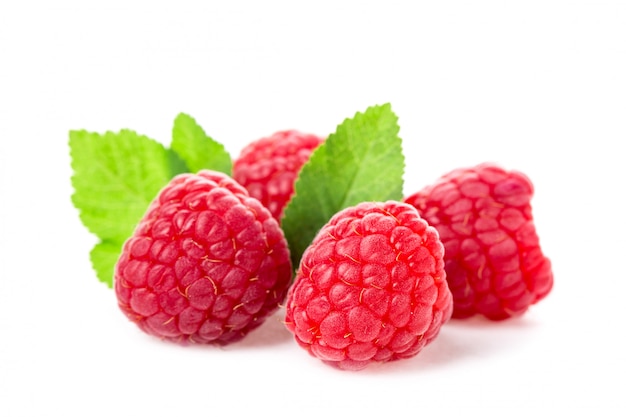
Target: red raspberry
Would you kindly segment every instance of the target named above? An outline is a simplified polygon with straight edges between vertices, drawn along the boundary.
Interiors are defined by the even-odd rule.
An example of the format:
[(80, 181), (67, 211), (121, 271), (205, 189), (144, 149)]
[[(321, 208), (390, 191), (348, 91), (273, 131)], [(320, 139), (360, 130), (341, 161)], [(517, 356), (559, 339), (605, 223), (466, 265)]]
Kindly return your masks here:
[(464, 318), (480, 313), (493, 321), (520, 315), (548, 294), (553, 286), (553, 277), (550, 260), (542, 254), (532, 215), (530, 201), (534, 191), (533, 185), (525, 175), (516, 171), (507, 171), (493, 164), (485, 163), (474, 167), (455, 170), (445, 175), (433, 184), (404, 199), (416, 207), (422, 216), (437, 229), (445, 248), (445, 258), (447, 278), (454, 300), (453, 318)]
[(303, 133), (295, 130), (278, 131), (271, 136), (262, 138), (249, 144), (243, 149), (233, 165), (233, 178), (248, 190), (249, 194), (257, 199), (266, 206), (277, 220), (281, 219), (284, 208), (294, 192), (294, 183), (301, 168), (308, 160), (312, 151), (322, 143), (323, 139), (315, 135)]
[(231, 178), (218, 172), (201, 171), (197, 174), (180, 174), (164, 187), (152, 203), (131, 237), (126, 241), (115, 269), (115, 290), (121, 310), (146, 333), (181, 343), (187, 342), (224, 344), (238, 340), (262, 323), (269, 314), (276, 310), (285, 297), (292, 275), (291, 263), (287, 243), (277, 222), (263, 206)]
[(383, 362), (412, 357), (437, 336), (442, 325), (449, 320), (452, 310), (452, 296), (446, 284), (443, 257), (443, 247), (436, 230), (420, 217), (414, 207), (401, 202), (388, 201), (384, 203), (365, 202), (339, 212), (322, 228), (304, 253), (294, 283), (288, 293), (286, 308), (286, 326), (295, 336), (295, 340), (313, 356), (341, 369), (358, 370), (373, 362)]

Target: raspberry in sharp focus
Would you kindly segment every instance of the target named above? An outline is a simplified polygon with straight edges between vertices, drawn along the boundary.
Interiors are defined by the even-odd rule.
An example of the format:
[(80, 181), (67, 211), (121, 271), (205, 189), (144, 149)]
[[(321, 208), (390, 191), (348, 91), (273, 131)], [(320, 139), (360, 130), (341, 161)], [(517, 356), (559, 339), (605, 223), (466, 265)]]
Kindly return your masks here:
[(201, 171), (197, 174), (182, 174), (172, 179), (152, 202), (133, 234), (125, 243), (115, 269), (114, 284), (119, 306), (126, 316), (148, 334), (184, 344), (188, 342), (225, 344), (239, 340), (262, 323), (267, 316), (276, 310), (285, 296), (292, 277), (292, 269), (287, 243), (277, 222), (263, 206), (230, 177), (214, 171)]
[(500, 320), (523, 314), (529, 307), (545, 297), (552, 290), (553, 278), (550, 260), (542, 253), (535, 228), (530, 202), (535, 189), (527, 176), (517, 171), (507, 171), (492, 163), (484, 163), (473, 167), (458, 169), (448, 173), (433, 184), (414, 194), (407, 197), (405, 201), (415, 206), (423, 217), (436, 228), (445, 247), (445, 260), (448, 283), (453, 295), (454, 303), (453, 318), (463, 318), (479, 314), (493, 320)]
[(239, 156), (233, 163), (233, 178), (248, 190), (249, 194), (257, 199), (266, 206), (277, 220), (281, 219), (284, 208), (294, 192), (294, 184), (300, 169), (308, 160), (312, 152), (323, 142), (322, 138), (312, 134), (303, 133), (296, 130), (285, 130), (277, 132), (270, 136), (259, 139), (249, 144), (243, 148)]
[(359, 370), (374, 362), (384, 362), (413, 357), (437, 336), (442, 325), (449, 320), (452, 310), (452, 296), (446, 283), (443, 258), (444, 249), (436, 230), (420, 217), (415, 208), (402, 202), (389, 201), (384, 203), (365, 202), (338, 212), (319, 232), (304, 253), (294, 282), (287, 295), (285, 322), (297, 342), (313, 356), (340, 369)]

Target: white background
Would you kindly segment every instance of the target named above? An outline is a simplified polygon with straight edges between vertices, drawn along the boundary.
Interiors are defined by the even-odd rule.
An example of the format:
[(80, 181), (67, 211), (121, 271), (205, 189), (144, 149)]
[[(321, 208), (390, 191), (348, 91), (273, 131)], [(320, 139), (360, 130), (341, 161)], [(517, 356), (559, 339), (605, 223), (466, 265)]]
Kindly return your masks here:
[[(0, 416), (43, 416), (340, 415), (370, 412), (380, 415), (542, 415), (579, 411), (586, 415), (626, 415), (624, 395), (625, 356), (624, 325), (626, 298), (624, 172), (626, 125), (626, 1), (315, 1), (260, 1), (152, 2), (59, 0), (0, 4)], [(69, 129), (100, 131), (130, 128), (169, 144), (173, 119), (180, 112), (188, 112), (235, 156), (245, 143), (287, 127), (327, 135), (345, 118), (371, 105), (389, 102), (398, 115), (407, 163), (405, 193), (415, 191), (450, 169), (490, 160), (524, 172), (535, 182), (534, 213), (543, 248), (554, 264), (554, 291), (522, 318), (496, 324), (475, 320), (449, 322), (436, 340), (413, 359), (343, 373), (320, 363), (298, 347), (280, 322), (280, 312), (240, 343), (224, 348), (175, 346), (144, 335), (119, 313), (113, 291), (96, 280), (87, 256), (96, 239), (82, 226), (70, 200)]]

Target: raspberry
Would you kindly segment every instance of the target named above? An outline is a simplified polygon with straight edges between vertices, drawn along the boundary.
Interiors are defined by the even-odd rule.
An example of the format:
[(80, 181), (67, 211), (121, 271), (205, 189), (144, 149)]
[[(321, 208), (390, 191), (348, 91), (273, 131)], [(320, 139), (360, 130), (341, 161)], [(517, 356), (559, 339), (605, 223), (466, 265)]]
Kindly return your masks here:
[(287, 130), (277, 132), (270, 136), (259, 139), (249, 144), (243, 149), (233, 165), (233, 178), (248, 190), (249, 194), (257, 199), (266, 206), (277, 220), (281, 219), (284, 208), (294, 192), (294, 184), (300, 169), (308, 160), (312, 151), (322, 143), (323, 139), (315, 135), (303, 133), (295, 130)]
[(453, 318), (464, 318), (478, 314), (493, 320), (500, 320), (523, 314), (529, 307), (545, 297), (550, 292), (553, 285), (553, 277), (550, 260), (542, 253), (534, 224), (530, 202), (535, 189), (528, 177), (518, 171), (507, 171), (494, 164), (486, 163), (473, 167), (454, 170), (445, 175), (433, 184), (406, 198), (405, 202), (415, 206), (423, 217), (436, 228), (445, 247), (445, 267), (449, 286), (453, 295), (454, 305)]
[(415, 208), (402, 202), (389, 201), (384, 203), (365, 202), (338, 212), (321, 229), (303, 255), (294, 283), (288, 292), (285, 317), (286, 327), (293, 333), (297, 343), (315, 357), (330, 365), (347, 370), (359, 370), (374, 362), (384, 362), (413, 357), (437, 336), (442, 325), (449, 320), (452, 310), (452, 296), (446, 284), (443, 257), (444, 249), (436, 230), (420, 217)]
[(133, 234), (125, 243), (115, 269), (115, 291), (121, 311), (146, 333), (179, 343), (225, 344), (239, 340), (263, 322), (283, 301), (292, 277), (292, 269), (287, 243), (277, 222), (263, 206), (230, 177), (220, 173), (205, 170), (195, 174), (182, 174), (172, 179), (152, 202)]

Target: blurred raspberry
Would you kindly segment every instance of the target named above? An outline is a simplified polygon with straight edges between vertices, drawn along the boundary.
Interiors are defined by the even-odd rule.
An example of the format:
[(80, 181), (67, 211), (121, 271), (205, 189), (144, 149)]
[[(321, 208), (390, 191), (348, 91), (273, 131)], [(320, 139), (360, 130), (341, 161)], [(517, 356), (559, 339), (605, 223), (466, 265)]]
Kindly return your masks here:
[(281, 219), (284, 208), (293, 194), (295, 181), (301, 168), (308, 160), (312, 151), (322, 143), (323, 139), (315, 135), (303, 133), (296, 130), (287, 130), (277, 132), (270, 136), (259, 139), (249, 144), (243, 149), (233, 165), (233, 178), (248, 190), (249, 194), (257, 199), (267, 208), (277, 220)]
[(517, 171), (507, 171), (492, 163), (485, 163), (469, 168), (457, 169), (445, 175), (433, 184), (406, 198), (406, 202), (416, 207), (422, 216), (437, 229), (445, 248), (445, 260), (448, 283), (453, 295), (454, 303), (453, 317), (462, 319), (479, 313), (494, 321), (521, 315), (532, 305), (544, 298), (552, 290), (553, 278), (550, 260), (543, 254), (535, 228), (530, 202), (534, 192), (533, 185), (527, 176)]

